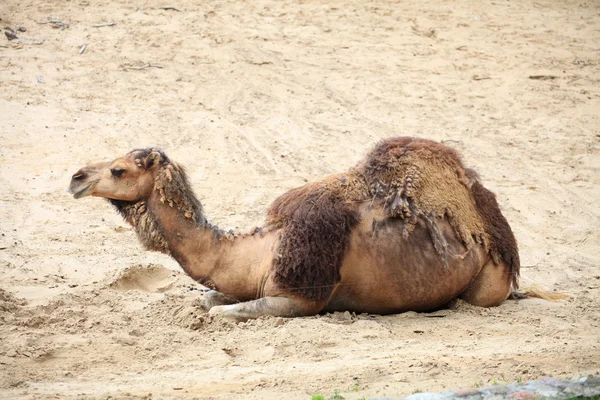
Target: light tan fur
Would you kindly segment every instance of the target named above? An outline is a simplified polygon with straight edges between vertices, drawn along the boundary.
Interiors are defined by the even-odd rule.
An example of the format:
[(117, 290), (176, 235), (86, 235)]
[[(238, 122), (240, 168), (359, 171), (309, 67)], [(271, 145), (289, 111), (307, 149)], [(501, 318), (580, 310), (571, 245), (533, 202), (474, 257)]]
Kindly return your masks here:
[(558, 301), (568, 299), (570, 296), (564, 293), (559, 292), (555, 292), (545, 289), (538, 285), (529, 285), (520, 290), (516, 291), (516, 290), (511, 291), (509, 298), (517, 300), (519, 299), (534, 298), (538, 298), (549, 301)]

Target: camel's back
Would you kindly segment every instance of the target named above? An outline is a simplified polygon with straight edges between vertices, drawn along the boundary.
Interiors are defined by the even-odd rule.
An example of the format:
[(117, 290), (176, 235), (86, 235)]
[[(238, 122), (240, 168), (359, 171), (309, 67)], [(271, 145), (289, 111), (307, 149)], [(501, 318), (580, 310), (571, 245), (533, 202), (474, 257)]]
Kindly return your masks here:
[(381, 142), (367, 157), (361, 166), (370, 192), (373, 198), (383, 199), (382, 205), (389, 217), (401, 219), (405, 225), (404, 235), (410, 234), (418, 218), (425, 218), (434, 231), (437, 221), (446, 218), (462, 241), (469, 247), (475, 242), (482, 243), (486, 246), (488, 237), (481, 216), (478, 212), (470, 188), (473, 182), (467, 175), (458, 153), (449, 147), (428, 140), (408, 138), (393, 138)]

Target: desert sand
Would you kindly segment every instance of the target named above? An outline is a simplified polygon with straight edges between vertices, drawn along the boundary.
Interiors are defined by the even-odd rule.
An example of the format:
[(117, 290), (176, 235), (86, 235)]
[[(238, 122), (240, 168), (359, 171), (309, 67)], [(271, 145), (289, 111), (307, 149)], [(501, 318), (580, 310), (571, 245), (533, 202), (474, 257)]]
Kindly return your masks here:
[[(120, 398), (309, 399), (312, 394), (333, 395), (336, 390), (346, 399), (408, 395), (415, 392), (528, 380), (546, 376), (561, 378), (600, 373), (600, 5), (597, 1), (510, 0), (402, 1), (190, 1), (3, 0), (0, 4), (0, 272), (0, 398)], [(158, 146), (186, 167), (212, 224), (243, 231), (262, 224), (267, 205), (286, 190), (351, 167), (380, 139), (392, 136), (416, 136), (441, 141), (461, 151), (467, 165), (478, 170), (485, 185), (494, 191), (520, 245), (523, 287), (534, 284), (570, 295), (567, 301), (551, 302), (535, 299), (508, 301), (496, 308), (482, 309), (459, 302), (441, 311), (384, 316), (341, 313), (294, 319), (268, 318), (237, 324), (210, 318), (199, 307), (202, 290), (167, 256), (142, 250), (131, 230), (106, 201), (92, 197), (76, 201), (65, 190), (71, 175), (88, 162), (113, 159), (136, 147)], [(19, 39), (7, 40), (5, 27), (11, 28)]]

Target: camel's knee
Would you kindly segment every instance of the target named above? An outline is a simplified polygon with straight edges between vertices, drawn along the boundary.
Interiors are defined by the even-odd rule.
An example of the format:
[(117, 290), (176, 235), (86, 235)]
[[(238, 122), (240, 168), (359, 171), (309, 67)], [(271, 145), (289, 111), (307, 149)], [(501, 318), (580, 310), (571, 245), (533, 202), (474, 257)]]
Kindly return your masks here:
[(460, 296), (460, 298), (473, 305), (484, 307), (492, 307), (500, 304), (507, 299), (510, 293), (511, 277), (508, 268), (502, 263), (497, 265), (490, 259), (484, 266), (469, 286)]
[(210, 311), (213, 307), (225, 305), (229, 305), (234, 304), (239, 302), (237, 299), (214, 290), (211, 290), (204, 294), (202, 305), (205, 311)]

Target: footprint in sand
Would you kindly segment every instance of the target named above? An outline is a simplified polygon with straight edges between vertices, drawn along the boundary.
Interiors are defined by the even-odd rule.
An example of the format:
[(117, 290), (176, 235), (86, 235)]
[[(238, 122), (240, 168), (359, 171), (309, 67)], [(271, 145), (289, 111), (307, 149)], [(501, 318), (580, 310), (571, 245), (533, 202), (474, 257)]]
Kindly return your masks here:
[(157, 293), (162, 293), (172, 288), (176, 279), (175, 274), (170, 270), (161, 265), (153, 264), (144, 265), (140, 264), (134, 264), (119, 272), (115, 278), (110, 279), (107, 286), (113, 289), (121, 291), (127, 291), (134, 290)]

